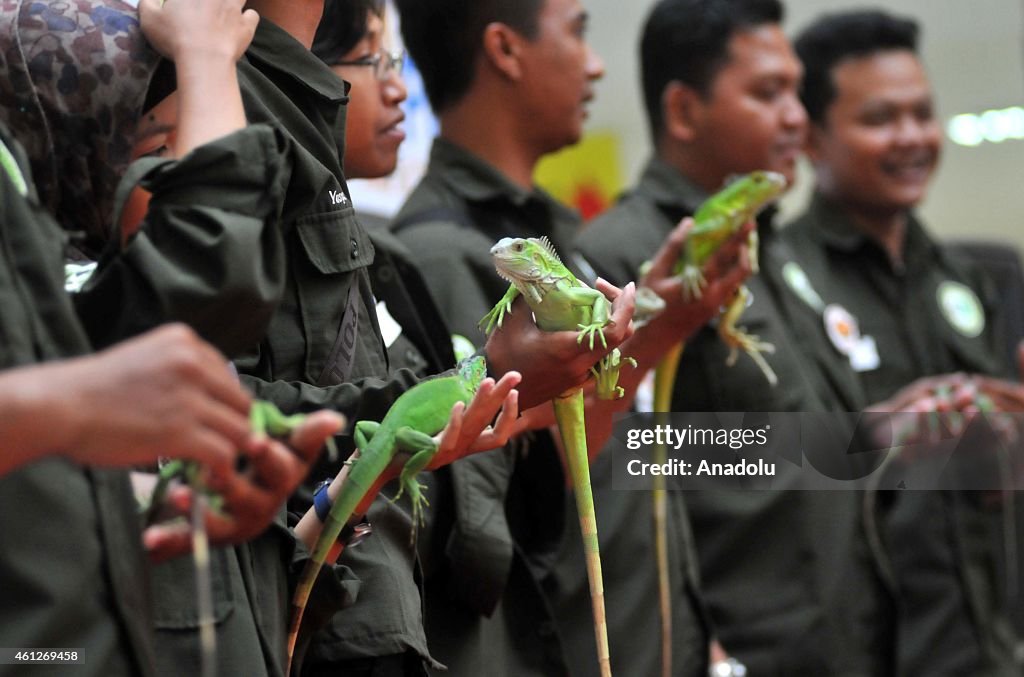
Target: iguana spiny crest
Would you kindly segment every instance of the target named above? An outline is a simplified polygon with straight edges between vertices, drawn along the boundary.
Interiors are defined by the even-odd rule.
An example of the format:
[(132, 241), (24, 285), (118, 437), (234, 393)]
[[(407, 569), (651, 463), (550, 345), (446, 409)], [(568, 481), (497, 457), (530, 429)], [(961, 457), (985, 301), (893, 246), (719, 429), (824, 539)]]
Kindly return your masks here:
[(507, 237), (502, 239), (490, 249), (498, 275), (514, 285), (521, 294), (538, 302), (542, 300), (545, 294), (559, 282), (565, 280), (575, 282), (575, 278), (562, 262), (547, 237), (535, 238), (515, 238)]

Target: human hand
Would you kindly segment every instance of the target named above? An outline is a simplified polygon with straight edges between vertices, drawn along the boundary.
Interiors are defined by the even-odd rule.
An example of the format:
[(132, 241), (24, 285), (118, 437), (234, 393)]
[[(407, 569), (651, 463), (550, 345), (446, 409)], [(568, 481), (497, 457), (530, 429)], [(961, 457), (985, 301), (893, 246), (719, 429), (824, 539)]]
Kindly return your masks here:
[(979, 394), (988, 398), (988, 403), (993, 408), (1002, 412), (1013, 412), (1017, 413), (1024, 412), (1024, 385), (1023, 383), (977, 375), (972, 378), (972, 383)]
[[(319, 411), (308, 416), (290, 435), (287, 444), (261, 435), (249, 440), (244, 452), (249, 463), (245, 471), (232, 473), (224, 478), (213, 478), (209, 485), (224, 501), (218, 511), (207, 509), (205, 519), (210, 544), (234, 544), (251, 539), (266, 529), (283, 503), (304, 478), (328, 438), (339, 432), (344, 427), (344, 418), (335, 412)], [(178, 522), (168, 523), (164, 522), (147, 528), (143, 535), (143, 542), (152, 560), (159, 561), (189, 552), (191, 548), (190, 524)], [(191, 488), (179, 484), (168, 491), (167, 500), (170, 515), (188, 515), (195, 497)]]
[(238, 450), (246, 445), (249, 435), (248, 411), (252, 400), (231, 372), (224, 358), (184, 325), (168, 325), (94, 355), (40, 367), (39, 372), (52, 371), (52, 376), (41, 375), (28, 385), (24, 395), (51, 403), (49, 411), (60, 424), (49, 432), (57, 436), (52, 445), (81, 464), (105, 466), (154, 464), (160, 457), (187, 458), (210, 467), (215, 474), (226, 475), (231, 469)]
[(700, 298), (687, 299), (681, 277), (672, 273), (681, 256), (685, 242), (694, 225), (693, 218), (684, 218), (669, 235), (655, 256), (640, 282), (640, 286), (652, 289), (666, 304), (665, 309), (649, 322), (650, 328), (644, 331), (665, 334), (668, 345), (684, 342), (720, 312), (721, 308), (731, 300), (739, 287), (752, 271), (747, 244), (750, 234), (757, 225), (753, 222), (747, 223), (726, 241), (706, 263), (702, 271), (707, 283)]
[(184, 58), (208, 65), (226, 60), (232, 65), (237, 62), (252, 41), (259, 19), (258, 14), (253, 9), (242, 10), (246, 0), (139, 0), (140, 23), (143, 32), (155, 50), (177, 64)]
[[(870, 406), (866, 412), (868, 424), (875, 427), (875, 441), (903, 445), (937, 442), (948, 436), (961, 434), (977, 414), (983, 412), (998, 411), (1000, 402), (1013, 400), (1019, 403), (1024, 402), (1024, 394), (1019, 385), (985, 377), (971, 376), (960, 372), (921, 378), (908, 385), (886, 400)], [(914, 455), (926, 455), (920, 448)], [(872, 413), (878, 417), (871, 421)]]
[(586, 342), (578, 343), (578, 331), (547, 332), (536, 327), (529, 307), (523, 298), (517, 298), (511, 313), (506, 315), (501, 329), (492, 333), (488, 339), (485, 350), (492, 373), (502, 374), (513, 370), (522, 373), (522, 380), (518, 387), (520, 408), (526, 409), (535, 406), (585, 382), (593, 365), (633, 333), (632, 318), (635, 305), (635, 285), (631, 283), (621, 290), (609, 285), (598, 288), (612, 301), (611, 321), (604, 327), (605, 346), (598, 342), (592, 351)]
[[(433, 438), (439, 446), (422, 470), (435, 470), (471, 454), (496, 448), (504, 445), (515, 431), (518, 412), (518, 392), (514, 389), (522, 377), (516, 372), (508, 372), (496, 383), (491, 377), (483, 380), (468, 407), (460, 401), (453, 406), (450, 419), (446, 427)], [(377, 482), (378, 488), (398, 477), (409, 458), (407, 454), (397, 454)], [(493, 428), (488, 426), (498, 415)], [(373, 499), (369, 494), (363, 502)]]
[[(435, 439), (439, 445), (437, 451), (425, 469), (434, 470), (470, 454), (497, 448), (503, 446), (513, 434), (518, 414), (518, 391), (514, 389), (521, 379), (520, 373), (512, 371), (504, 374), (497, 383), (491, 378), (484, 379), (468, 407), (459, 402), (453, 408), (450, 421), (446, 427)], [(495, 420), (493, 428), (488, 424)]]
[(958, 372), (956, 373), (925, 377), (916, 380), (898, 391), (889, 398), (869, 406), (867, 410), (873, 412), (893, 413), (900, 412), (945, 412), (957, 410), (963, 403), (956, 395), (962, 393), (962, 388), (968, 385), (970, 380), (967, 374)]

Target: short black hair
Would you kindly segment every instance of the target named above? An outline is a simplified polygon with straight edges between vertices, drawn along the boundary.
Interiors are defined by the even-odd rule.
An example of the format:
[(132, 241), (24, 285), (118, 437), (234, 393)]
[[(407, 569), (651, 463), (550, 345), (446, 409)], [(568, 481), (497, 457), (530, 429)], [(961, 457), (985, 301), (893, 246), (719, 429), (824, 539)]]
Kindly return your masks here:
[(546, 0), (395, 0), (401, 16), (402, 33), (406, 48), (422, 77), (427, 94), (435, 113), (440, 113), (461, 99), (469, 90), (472, 84), (477, 59), (482, 50), (484, 31), (489, 24), (497, 22), (505, 24), (529, 40), (535, 39), (539, 30), (539, 17)]
[(801, 31), (794, 43), (795, 51), (805, 67), (800, 96), (810, 120), (819, 125), (824, 122), (826, 110), (837, 94), (832, 77), (834, 67), (846, 58), (869, 56), (877, 52), (892, 50), (909, 50), (917, 55), (919, 28), (914, 20), (893, 15), (880, 10), (857, 10), (823, 15)]
[(314, 54), (328, 65), (333, 65), (340, 61), (362, 39), (366, 36), (368, 23), (367, 18), (370, 12), (383, 17), (384, 7), (383, 0), (325, 0), (322, 18), (316, 32), (311, 49)]
[(728, 62), (730, 42), (735, 33), (765, 24), (782, 24), (785, 12), (780, 0), (662, 0), (654, 6), (645, 23), (640, 42), (641, 76), (648, 119), (655, 141), (663, 130), (662, 94), (671, 82), (680, 81), (705, 96), (709, 94), (718, 71)]

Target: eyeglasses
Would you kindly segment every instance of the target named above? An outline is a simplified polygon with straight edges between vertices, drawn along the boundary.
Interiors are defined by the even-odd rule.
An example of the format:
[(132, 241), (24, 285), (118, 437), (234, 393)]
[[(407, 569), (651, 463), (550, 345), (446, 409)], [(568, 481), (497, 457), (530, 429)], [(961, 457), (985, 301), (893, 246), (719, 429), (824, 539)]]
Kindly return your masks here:
[(393, 72), (400, 75), (404, 66), (405, 56), (405, 51), (394, 52), (381, 48), (377, 53), (356, 60), (335, 62), (336, 66), (367, 66), (373, 68), (376, 79), (380, 81), (387, 81)]

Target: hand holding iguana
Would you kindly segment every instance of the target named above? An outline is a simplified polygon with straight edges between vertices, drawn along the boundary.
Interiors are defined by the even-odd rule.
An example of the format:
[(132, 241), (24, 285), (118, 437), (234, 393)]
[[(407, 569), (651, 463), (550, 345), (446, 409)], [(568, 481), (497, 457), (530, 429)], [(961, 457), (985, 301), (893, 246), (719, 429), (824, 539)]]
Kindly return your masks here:
[[(511, 434), (516, 413), (516, 396), (511, 389), (518, 383), (519, 374), (508, 372), (497, 384), (486, 376), (487, 367), (484, 357), (473, 357), (461, 363), (454, 373), (422, 381), (399, 397), (380, 422), (365, 420), (355, 423), (354, 434), (357, 450), (327, 491), (332, 498), (332, 504), (312, 547), (311, 554), (298, 583), (292, 603), (292, 617), (288, 640), (288, 671), (290, 675), (303, 614), (315, 581), (324, 563), (335, 560), (340, 551), (338, 537), (353, 515), (362, 515), (383, 486), (397, 476), (401, 485), (397, 496), (408, 494), (412, 503), (413, 530), (424, 520), (423, 507), (428, 504), (416, 475), (423, 470), (436, 468), (474, 451), (502, 446)], [(311, 509), (295, 529), (303, 540), (311, 540), (312, 523), (319, 521)], [(493, 432), (481, 436), (481, 430), (498, 409), (494, 402), (506, 404)], [(457, 425), (440, 439), (434, 438), (446, 428), (453, 416)]]
[[(757, 235), (752, 223), (758, 212), (784, 191), (787, 182), (782, 175), (772, 172), (753, 172), (734, 181), (704, 202), (694, 215), (692, 225), (687, 224), (681, 255), (672, 268), (681, 281), (684, 299), (700, 301), (712, 288), (721, 293), (723, 283), (734, 285), (736, 275), (744, 279), (749, 272), (757, 272)], [(653, 508), (662, 627), (663, 675), (671, 674), (671, 600), (669, 596), (669, 581), (667, 543), (667, 503), (664, 477), (657, 475), (654, 479)], [(735, 327), (751, 295), (745, 286), (740, 284), (719, 317), (718, 334), (731, 350), (727, 364), (732, 365), (741, 349), (752, 357), (772, 386), (776, 384), (777, 376), (760, 353), (774, 351), (774, 347)], [(669, 412), (679, 363), (685, 343), (680, 339), (661, 358), (655, 372), (654, 411)], [(728, 274), (728, 281), (716, 279), (717, 270), (708, 270), (721, 264), (723, 249), (736, 246), (737, 237), (746, 232), (747, 248), (740, 256), (741, 265)], [(664, 463), (668, 453), (663, 445), (654, 449), (653, 463)], [(665, 266), (665, 258), (659, 256), (654, 265)]]
[[(582, 353), (597, 381), (599, 397), (613, 399), (622, 396), (622, 389), (617, 385), (619, 369), (627, 364), (636, 365), (630, 358), (623, 358), (616, 347), (602, 357), (591, 353), (596, 346), (608, 350), (605, 332), (611, 321), (611, 302), (600, 292), (589, 287), (577, 279), (562, 263), (548, 239), (504, 238), (490, 249), (498, 274), (510, 282), (510, 287), (501, 300), (480, 322), (487, 332), (502, 327), (518, 295), (524, 297), (539, 328), (548, 332), (576, 331), (576, 343), (587, 348)], [(597, 528), (589, 472), (583, 390), (580, 385), (573, 385), (553, 399), (554, 409), (577, 502), (591, 591), (599, 665), (603, 677), (611, 675)]]

